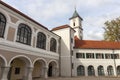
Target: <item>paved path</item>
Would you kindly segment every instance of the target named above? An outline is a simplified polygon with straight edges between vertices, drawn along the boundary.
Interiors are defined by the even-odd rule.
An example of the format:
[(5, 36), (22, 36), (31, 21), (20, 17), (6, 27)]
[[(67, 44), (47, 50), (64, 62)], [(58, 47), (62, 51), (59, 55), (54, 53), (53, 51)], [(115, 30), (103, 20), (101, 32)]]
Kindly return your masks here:
[(54, 78), (42, 79), (37, 79), (40, 80), (120, 80), (120, 77), (73, 77), (71, 78)]

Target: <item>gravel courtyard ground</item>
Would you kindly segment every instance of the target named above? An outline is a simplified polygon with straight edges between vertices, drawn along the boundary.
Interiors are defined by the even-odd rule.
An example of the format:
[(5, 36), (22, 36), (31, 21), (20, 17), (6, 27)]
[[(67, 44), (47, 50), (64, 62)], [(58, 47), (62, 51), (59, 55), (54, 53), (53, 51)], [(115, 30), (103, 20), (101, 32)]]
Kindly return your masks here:
[[(120, 77), (74, 77), (70, 78), (54, 78), (42, 79), (45, 80), (120, 80)], [(40, 80), (41, 80), (41, 79), (40, 78)]]

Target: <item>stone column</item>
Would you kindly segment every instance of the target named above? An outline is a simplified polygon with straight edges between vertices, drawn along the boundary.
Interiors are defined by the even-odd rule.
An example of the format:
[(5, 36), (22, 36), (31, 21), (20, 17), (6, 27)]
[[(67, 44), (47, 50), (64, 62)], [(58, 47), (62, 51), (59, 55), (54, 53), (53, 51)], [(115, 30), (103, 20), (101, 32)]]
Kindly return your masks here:
[(85, 70), (85, 76), (88, 76), (88, 70), (87, 69), (88, 67), (86, 65)]
[(6, 66), (5, 67), (1, 67), (1, 76), (0, 80), (8, 80), (7, 76), (8, 76), (9, 71), (10, 67)]
[(33, 67), (27, 67), (25, 71), (26, 71), (25, 73), (25, 77), (24, 75), (23, 80), (32, 80), (32, 75)]
[(95, 72), (95, 76), (98, 76), (98, 70), (96, 65), (94, 68)]
[(48, 67), (46, 67), (48, 66), (44, 67), (44, 78), (48, 78)]
[(107, 66), (105, 66), (104, 69), (105, 76), (108, 76)]
[(59, 68), (57, 67), (55, 67), (55, 77), (58, 77), (59, 73)]

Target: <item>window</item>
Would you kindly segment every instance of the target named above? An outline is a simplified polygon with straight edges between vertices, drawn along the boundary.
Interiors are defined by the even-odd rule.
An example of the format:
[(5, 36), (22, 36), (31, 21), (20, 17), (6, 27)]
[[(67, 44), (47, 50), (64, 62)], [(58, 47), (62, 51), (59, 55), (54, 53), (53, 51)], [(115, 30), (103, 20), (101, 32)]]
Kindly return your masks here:
[(107, 69), (108, 75), (114, 75), (113, 68), (112, 66), (108, 66)]
[(111, 59), (111, 54), (105, 54), (105, 58), (107, 59)]
[(94, 58), (94, 53), (86, 53), (86, 58)]
[(15, 73), (16, 75), (20, 74), (20, 68), (18, 67), (15, 68)]
[(99, 76), (103, 76), (104, 74), (104, 70), (103, 66), (99, 66), (98, 69), (98, 74)]
[(88, 76), (94, 76), (95, 74), (94, 67), (92, 66), (88, 66)]
[(1, 13), (0, 14), (0, 37), (4, 37), (5, 28), (6, 24), (6, 20), (5, 16)]
[(56, 52), (56, 47), (57, 43), (55, 39), (53, 38), (51, 38), (50, 43), (50, 51)]
[(120, 75), (120, 66), (117, 66), (117, 75)]
[(76, 58), (85, 58), (85, 54), (83, 53), (76, 53)]
[(119, 59), (119, 54), (114, 54), (115, 59)]
[(96, 59), (104, 59), (104, 55), (100, 53), (96, 53)]
[(74, 21), (73, 26), (75, 26), (75, 22)]
[(44, 34), (41, 32), (39, 32), (37, 36), (37, 47), (42, 49), (46, 49), (46, 38), (45, 34)]
[(72, 65), (72, 69), (74, 69), (74, 63), (72, 63), (71, 67)]
[(85, 75), (85, 71), (84, 66), (80, 65), (79, 67), (78, 65), (77, 72), (77, 76), (84, 76)]
[(71, 56), (73, 56), (73, 50), (71, 50)]
[(26, 25), (24, 24), (20, 24), (18, 28), (17, 37), (17, 42), (18, 42), (29, 45), (31, 44), (31, 36), (32, 32), (30, 28)]
[(71, 43), (73, 43), (73, 38), (71, 38)]

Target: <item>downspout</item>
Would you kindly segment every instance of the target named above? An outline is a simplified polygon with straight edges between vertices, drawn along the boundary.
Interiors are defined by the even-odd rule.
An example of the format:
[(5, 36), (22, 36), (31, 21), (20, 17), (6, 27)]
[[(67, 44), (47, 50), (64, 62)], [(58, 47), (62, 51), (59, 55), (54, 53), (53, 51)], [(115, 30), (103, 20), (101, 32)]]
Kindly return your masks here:
[(112, 49), (113, 51), (113, 56), (114, 64), (116, 75), (117, 76), (118, 76), (117, 73), (116, 63), (115, 56), (114, 49)]
[(61, 77), (61, 36), (59, 39), (59, 77)]
[(71, 78), (72, 76), (72, 58), (71, 49), (72, 51), (71, 42), (71, 27), (70, 29), (70, 59), (71, 63), (70, 61), (71, 67)]

